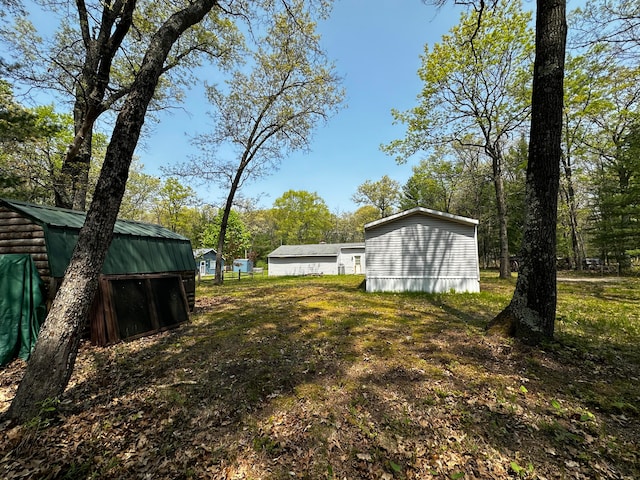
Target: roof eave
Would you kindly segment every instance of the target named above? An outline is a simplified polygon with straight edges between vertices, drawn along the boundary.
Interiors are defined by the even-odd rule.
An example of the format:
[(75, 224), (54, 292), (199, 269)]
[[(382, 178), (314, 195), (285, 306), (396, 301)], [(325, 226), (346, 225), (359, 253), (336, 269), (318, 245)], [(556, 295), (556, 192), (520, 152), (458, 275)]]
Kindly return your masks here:
[(460, 216), (444, 212), (434, 210), (423, 207), (414, 207), (414, 208), (385, 217), (366, 224), (363, 226), (365, 231), (397, 220), (401, 218), (407, 217), (418, 214), (445, 219), (454, 222), (471, 226), (477, 226), (480, 222), (475, 219)]

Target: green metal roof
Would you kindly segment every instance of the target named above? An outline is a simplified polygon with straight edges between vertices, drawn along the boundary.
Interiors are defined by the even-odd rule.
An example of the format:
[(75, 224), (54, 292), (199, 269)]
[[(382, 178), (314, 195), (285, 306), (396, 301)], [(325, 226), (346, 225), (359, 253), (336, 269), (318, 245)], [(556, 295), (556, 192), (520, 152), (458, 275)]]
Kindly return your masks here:
[[(117, 219), (114, 229), (114, 237), (106, 257), (102, 273), (113, 274), (154, 273), (195, 270), (195, 263), (189, 239), (158, 225)], [(78, 233), (85, 220), (85, 212), (31, 204), (12, 200), (0, 199), (1, 204), (30, 218), (44, 228), (51, 273), (55, 278), (63, 276), (76, 243)]]
[[(47, 206), (37, 205), (24, 202), (3, 199), (4, 203), (39, 222), (52, 226), (65, 228), (80, 229), (84, 224), (86, 213), (79, 211)], [(181, 240), (189, 240), (184, 237), (161, 226), (147, 223), (118, 219), (115, 224), (114, 229), (114, 234), (121, 234), (174, 239)]]

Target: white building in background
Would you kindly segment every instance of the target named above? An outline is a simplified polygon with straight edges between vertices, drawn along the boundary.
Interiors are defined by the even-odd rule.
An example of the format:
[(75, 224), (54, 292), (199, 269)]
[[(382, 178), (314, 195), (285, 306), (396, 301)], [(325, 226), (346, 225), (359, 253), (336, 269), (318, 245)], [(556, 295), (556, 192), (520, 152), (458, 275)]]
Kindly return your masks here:
[(344, 243), (341, 244), (282, 245), (268, 255), (268, 276), (276, 276), (319, 275), (365, 274), (365, 243)]

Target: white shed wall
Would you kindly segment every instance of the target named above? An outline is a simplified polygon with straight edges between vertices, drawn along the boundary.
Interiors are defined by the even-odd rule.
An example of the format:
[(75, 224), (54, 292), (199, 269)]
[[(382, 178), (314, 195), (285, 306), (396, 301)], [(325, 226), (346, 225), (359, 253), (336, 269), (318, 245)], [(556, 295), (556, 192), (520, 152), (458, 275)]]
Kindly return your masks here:
[(268, 276), (287, 276), (310, 275), (338, 275), (338, 268), (337, 257), (333, 256), (329, 257), (269, 257), (268, 262)]
[[(360, 248), (343, 248), (338, 257), (338, 265), (344, 265), (344, 274), (363, 274), (366, 272), (365, 251), (365, 247)], [(357, 257), (359, 257), (359, 264), (357, 258)]]
[(479, 292), (479, 270), (476, 231), (475, 225), (468, 225), (422, 214), (415, 214), (386, 223), (365, 231), (365, 237), (367, 260), (367, 276), (366, 285), (367, 291), (412, 291), (445, 292), (453, 290), (457, 292)]

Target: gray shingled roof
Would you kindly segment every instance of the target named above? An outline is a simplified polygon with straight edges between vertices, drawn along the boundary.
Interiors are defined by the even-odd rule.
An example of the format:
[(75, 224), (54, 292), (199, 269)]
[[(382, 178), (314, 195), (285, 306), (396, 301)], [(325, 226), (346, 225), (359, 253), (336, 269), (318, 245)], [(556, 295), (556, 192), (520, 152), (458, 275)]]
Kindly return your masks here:
[(342, 248), (364, 248), (364, 243), (340, 243), (338, 244), (319, 244), (297, 245), (282, 245), (268, 255), (268, 257), (297, 257), (320, 256), (338, 256)]

